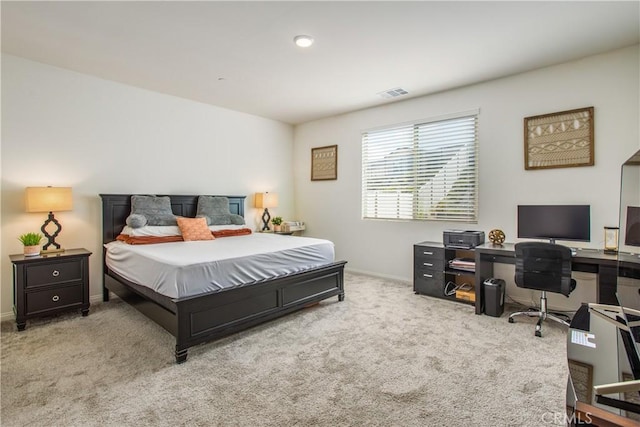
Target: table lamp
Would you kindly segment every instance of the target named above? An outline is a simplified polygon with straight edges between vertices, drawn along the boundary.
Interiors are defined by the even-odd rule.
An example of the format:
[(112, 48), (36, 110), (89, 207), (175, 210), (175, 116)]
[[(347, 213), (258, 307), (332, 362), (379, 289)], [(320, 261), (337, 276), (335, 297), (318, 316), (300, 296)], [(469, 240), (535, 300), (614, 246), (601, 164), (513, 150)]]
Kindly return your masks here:
[(271, 218), (267, 208), (273, 208), (278, 206), (278, 195), (275, 193), (270, 193), (267, 192), (263, 193), (255, 193), (255, 208), (265, 208), (262, 216), (263, 226), (262, 231), (269, 231), (270, 229), (268, 224)]
[[(41, 227), (41, 231), (48, 241), (43, 247), (43, 252), (62, 252), (64, 251), (59, 244), (54, 241), (59, 234), (62, 229), (61, 224), (55, 219), (53, 211), (67, 211), (71, 210), (73, 206), (72, 197), (72, 191), (71, 187), (48, 187), (27, 187), (25, 193), (26, 212), (48, 212), (48, 218)], [(53, 234), (48, 233), (47, 228), (52, 222), (55, 226)]]

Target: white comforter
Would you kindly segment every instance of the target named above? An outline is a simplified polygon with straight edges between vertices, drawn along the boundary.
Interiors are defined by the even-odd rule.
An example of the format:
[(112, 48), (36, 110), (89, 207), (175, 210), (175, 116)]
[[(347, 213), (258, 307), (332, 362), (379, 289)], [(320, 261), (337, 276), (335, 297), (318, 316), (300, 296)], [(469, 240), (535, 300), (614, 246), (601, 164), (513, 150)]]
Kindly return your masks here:
[(159, 293), (172, 298), (181, 298), (219, 290), (226, 288), (246, 285), (254, 282), (304, 270), (333, 262), (335, 257), (334, 244), (328, 240), (304, 237), (277, 235), (265, 233), (254, 233), (246, 236), (223, 237), (208, 241), (177, 242), (142, 245), (131, 245), (116, 241), (106, 244), (106, 264), (108, 268), (129, 281), (148, 287)]

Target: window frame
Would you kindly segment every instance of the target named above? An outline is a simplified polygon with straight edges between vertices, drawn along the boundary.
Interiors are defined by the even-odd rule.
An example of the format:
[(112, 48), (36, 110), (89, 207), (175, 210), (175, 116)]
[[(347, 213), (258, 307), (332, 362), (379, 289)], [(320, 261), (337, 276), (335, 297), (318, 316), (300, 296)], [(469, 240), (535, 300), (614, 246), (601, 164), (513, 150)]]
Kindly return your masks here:
[[(479, 146), (479, 108), (430, 118), (372, 128), (361, 131), (361, 218), (368, 220), (423, 221), (446, 221), (476, 224), (478, 220), (479, 180), (478, 166)], [(427, 183), (431, 193), (437, 195), (429, 200), (422, 193)], [(435, 135), (425, 135), (434, 130), (445, 131), (446, 135), (443, 139), (438, 131)], [(380, 202), (380, 197), (389, 198), (388, 203)], [(436, 178), (446, 184), (438, 186)], [(371, 141), (379, 137), (382, 142)], [(376, 193), (375, 186), (382, 187)], [(450, 130), (444, 129), (449, 122)], [(439, 162), (444, 162), (442, 167), (438, 167)], [(403, 132), (411, 135), (409, 139)], [(442, 128), (433, 125), (442, 124)], [(395, 194), (396, 200), (390, 200)], [(413, 176), (413, 183), (408, 177)], [(401, 136), (393, 136), (394, 132)], [(442, 174), (445, 178), (437, 178)]]

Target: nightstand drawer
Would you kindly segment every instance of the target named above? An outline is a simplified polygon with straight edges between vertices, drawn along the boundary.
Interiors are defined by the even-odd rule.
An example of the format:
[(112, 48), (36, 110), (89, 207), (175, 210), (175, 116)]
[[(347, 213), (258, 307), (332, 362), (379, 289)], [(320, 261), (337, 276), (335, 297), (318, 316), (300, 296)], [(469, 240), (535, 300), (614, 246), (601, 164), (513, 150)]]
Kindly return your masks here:
[(76, 305), (80, 306), (83, 301), (83, 286), (81, 282), (75, 285), (61, 287), (26, 293), (26, 314), (28, 315), (37, 313), (42, 311), (46, 311), (70, 307)]
[(82, 264), (81, 259), (77, 259), (69, 261), (38, 265), (31, 265), (26, 268), (26, 286), (27, 288), (73, 281), (77, 281), (82, 279)]

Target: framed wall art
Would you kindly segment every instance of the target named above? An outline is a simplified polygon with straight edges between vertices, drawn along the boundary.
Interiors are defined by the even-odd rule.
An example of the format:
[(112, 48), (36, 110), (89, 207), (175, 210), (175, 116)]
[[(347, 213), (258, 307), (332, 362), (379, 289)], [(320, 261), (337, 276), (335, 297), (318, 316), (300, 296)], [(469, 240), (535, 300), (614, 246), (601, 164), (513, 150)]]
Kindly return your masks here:
[(594, 166), (594, 107), (584, 108), (524, 118), (524, 153), (526, 170), (537, 169), (584, 166)]
[(322, 180), (337, 180), (337, 145), (328, 146), (312, 148), (311, 153), (311, 181)]
[(593, 376), (593, 367), (592, 365), (580, 362), (568, 358), (568, 363), (571, 380), (578, 400), (585, 403), (591, 404), (592, 400)]
[[(638, 392), (628, 391), (630, 392), (624, 392), (624, 401), (631, 402), (631, 403), (640, 404), (640, 397), (638, 396)], [(636, 421), (640, 421), (640, 414), (635, 413), (630, 411), (625, 411), (625, 416), (631, 419)], [(631, 381), (635, 379), (631, 373), (622, 372), (622, 378), (623, 382), (626, 381)]]

